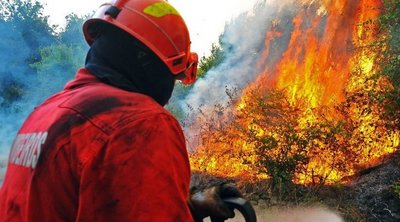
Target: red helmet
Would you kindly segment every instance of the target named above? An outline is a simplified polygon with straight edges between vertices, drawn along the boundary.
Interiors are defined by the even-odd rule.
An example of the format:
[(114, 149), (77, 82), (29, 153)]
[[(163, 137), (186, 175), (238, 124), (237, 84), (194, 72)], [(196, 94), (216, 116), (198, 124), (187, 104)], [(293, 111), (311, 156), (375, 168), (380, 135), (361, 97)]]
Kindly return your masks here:
[(127, 32), (140, 41), (156, 54), (167, 66), (172, 73), (185, 84), (193, 84), (196, 78), (198, 59), (198, 55), (190, 51), (190, 36), (186, 25), (183, 19), (177, 11), (167, 2), (163, 0), (113, 0), (113, 2), (102, 4), (93, 17), (85, 22), (83, 26), (83, 32), (86, 40), (90, 46), (97, 36), (99, 29), (96, 28), (97, 24), (105, 23), (113, 25)]

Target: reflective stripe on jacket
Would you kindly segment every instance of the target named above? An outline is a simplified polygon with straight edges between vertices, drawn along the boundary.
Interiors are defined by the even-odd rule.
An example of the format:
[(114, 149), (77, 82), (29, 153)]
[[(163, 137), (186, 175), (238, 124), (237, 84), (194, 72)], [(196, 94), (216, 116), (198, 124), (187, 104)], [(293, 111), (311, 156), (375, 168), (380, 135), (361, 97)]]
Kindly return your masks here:
[(0, 221), (52, 221), (109, 221), (113, 222), (130, 221), (180, 221), (193, 221), (186, 202), (189, 191), (190, 171), (184, 136), (181, 128), (175, 118), (148, 96), (119, 89), (100, 82), (85, 69), (80, 69), (75, 79), (66, 85), (63, 91), (49, 98), (32, 112), (23, 125), (16, 138), (10, 153), (8, 168), (4, 182), (0, 192)]

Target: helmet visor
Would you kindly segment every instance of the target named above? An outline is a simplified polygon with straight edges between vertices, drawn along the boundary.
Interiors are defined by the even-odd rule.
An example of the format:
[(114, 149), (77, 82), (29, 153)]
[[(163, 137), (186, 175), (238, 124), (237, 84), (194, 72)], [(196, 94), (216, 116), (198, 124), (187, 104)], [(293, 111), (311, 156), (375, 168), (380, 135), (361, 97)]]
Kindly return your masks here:
[(192, 84), (196, 81), (197, 71), (198, 61), (198, 57), (197, 53), (190, 53), (187, 64), (187, 67), (185, 71), (184, 72), (184, 78), (180, 79), (182, 83), (187, 85)]

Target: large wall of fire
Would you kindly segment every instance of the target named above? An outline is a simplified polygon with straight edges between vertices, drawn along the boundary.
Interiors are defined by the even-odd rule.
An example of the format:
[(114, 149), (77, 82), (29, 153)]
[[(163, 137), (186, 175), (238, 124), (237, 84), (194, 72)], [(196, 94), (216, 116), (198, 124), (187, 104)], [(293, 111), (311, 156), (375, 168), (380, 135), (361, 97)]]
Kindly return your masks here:
[(375, 61), (379, 50), (369, 47), (379, 36), (375, 35), (378, 27), (373, 21), (379, 16), (382, 6), (380, 1), (367, 0), (305, 1), (283, 1), (280, 15), (270, 21), (271, 25), (265, 34), (264, 45), (254, 69), (259, 71), (258, 77), (241, 91), (239, 98), (226, 107), (223, 112), (215, 111), (211, 121), (201, 119), (203, 127), (199, 141), (191, 155), (192, 169), (225, 176), (258, 177), (269, 177), (271, 173), (265, 166), (278, 166), (269, 164), (280, 164), (292, 170), (294, 183), (336, 183), (364, 168), (375, 163), (396, 150), (399, 144), (399, 132), (386, 127), (385, 120), (381, 118), (382, 108), (376, 96), (391, 88), (390, 82), (383, 77), (374, 77), (379, 68)]

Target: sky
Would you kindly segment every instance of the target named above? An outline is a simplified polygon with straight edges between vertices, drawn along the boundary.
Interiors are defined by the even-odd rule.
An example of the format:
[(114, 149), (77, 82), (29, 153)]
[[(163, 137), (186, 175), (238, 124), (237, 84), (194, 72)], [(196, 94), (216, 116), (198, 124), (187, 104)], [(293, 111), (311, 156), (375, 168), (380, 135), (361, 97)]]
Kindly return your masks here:
[[(210, 51), (212, 43), (217, 43), (219, 35), (223, 32), (224, 27), (226, 23), (239, 14), (251, 10), (253, 6), (258, 0), (169, 0), (169, 3), (177, 9), (183, 17), (188, 27), (191, 36), (192, 44), (192, 51), (197, 52), (200, 56), (207, 55)], [(74, 14), (83, 15), (93, 12), (97, 7), (108, 0), (70, 0), (66, 1), (46, 0), (37, 0), (44, 5), (44, 12), (51, 17), (49, 19), (51, 24), (59, 24), (61, 27), (65, 25), (65, 16), (73, 12)]]

